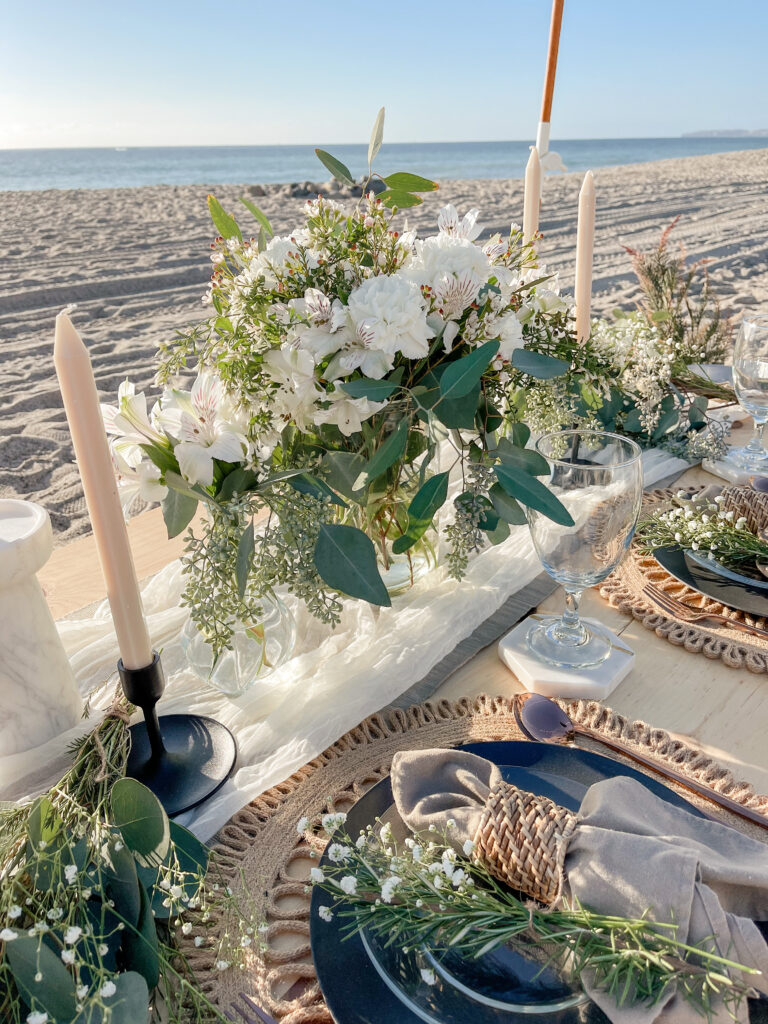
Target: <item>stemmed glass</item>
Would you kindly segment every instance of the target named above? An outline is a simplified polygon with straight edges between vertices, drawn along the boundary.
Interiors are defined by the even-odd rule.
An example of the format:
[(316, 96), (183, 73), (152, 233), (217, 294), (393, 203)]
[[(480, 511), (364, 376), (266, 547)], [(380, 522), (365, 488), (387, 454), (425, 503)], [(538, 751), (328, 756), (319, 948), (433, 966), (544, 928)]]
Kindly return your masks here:
[(743, 318), (734, 348), (733, 365), (733, 376), (735, 392), (740, 405), (752, 416), (755, 426), (755, 432), (749, 444), (742, 448), (731, 448), (731, 458), (739, 465), (749, 470), (765, 470), (768, 466), (766, 450), (763, 441), (763, 434), (768, 415), (768, 315), (748, 315)]
[(550, 489), (568, 509), (574, 521), (574, 526), (562, 526), (529, 507), (526, 512), (534, 545), (546, 571), (565, 588), (565, 609), (561, 618), (549, 617), (534, 624), (526, 637), (528, 646), (538, 659), (567, 668), (581, 668), (598, 665), (609, 656), (611, 640), (603, 630), (579, 619), (579, 602), (584, 589), (600, 583), (617, 567), (629, 546), (636, 526), (642, 499), (642, 475), (641, 450), (635, 442), (612, 433), (589, 430), (567, 430), (545, 434), (536, 442), (536, 449), (550, 464)]

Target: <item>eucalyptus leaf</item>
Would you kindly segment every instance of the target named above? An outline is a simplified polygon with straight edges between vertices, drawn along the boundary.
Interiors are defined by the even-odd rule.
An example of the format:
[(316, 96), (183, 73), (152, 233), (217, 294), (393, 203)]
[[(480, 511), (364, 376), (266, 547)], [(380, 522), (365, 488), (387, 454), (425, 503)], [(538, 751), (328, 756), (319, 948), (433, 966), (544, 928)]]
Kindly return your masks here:
[(448, 364), (440, 379), (440, 401), (459, 398), (472, 390), (481, 379), (483, 374), (499, 350), (499, 343), (497, 339), (485, 343), (474, 350), (468, 355)]
[(127, 971), (118, 975), (113, 979), (116, 989), (115, 993), (104, 1001), (106, 1008), (105, 1012), (99, 1005), (87, 1004), (71, 1024), (145, 1024), (149, 1010), (149, 992), (146, 981), (137, 971)]
[(408, 417), (403, 417), (398, 422), (394, 429), (374, 453), (365, 466), (365, 471), (368, 481), (373, 481), (403, 456), (406, 449), (410, 424)]
[(513, 366), (521, 372), (538, 379), (550, 379), (561, 376), (569, 370), (571, 364), (563, 360), (534, 351), (518, 348), (512, 354), (511, 362)]
[(393, 209), (406, 209), (420, 204), (424, 201), (419, 197), (406, 191), (387, 189), (379, 194), (377, 198), (387, 207)]
[(504, 542), (510, 536), (510, 529), (509, 525), (503, 518), (499, 518), (496, 526), (493, 530), (487, 531), (487, 537), (490, 543), (495, 546)]
[(244, 599), (245, 594), (254, 556), (255, 542), (253, 521), (251, 519), (239, 539), (236, 558), (235, 573), (238, 595), (241, 601)]
[(368, 154), (368, 160), (369, 174), (374, 161), (380, 150), (383, 140), (383, 133), (385, 117), (385, 107), (382, 106), (377, 115), (372, 131), (369, 143)]
[(198, 501), (197, 497), (191, 497), (169, 487), (168, 492), (162, 503), (162, 513), (169, 539), (178, 536), (187, 528), (193, 519), (197, 510)]
[[(4, 954), (20, 992), (28, 1006), (43, 1009), (53, 1021), (69, 1022), (77, 1013), (77, 1004), (74, 976), (67, 971), (59, 956), (40, 938), (21, 935), (14, 940), (4, 944)], [(44, 981), (37, 983), (34, 978), (38, 972), (42, 974)]]
[(392, 549), (395, 554), (400, 554), (412, 547), (423, 535), (432, 523), (435, 514), (444, 504), (447, 498), (448, 490), (449, 472), (443, 472), (430, 477), (420, 488), (410, 503), (408, 509), (408, 524), (407, 531), (393, 542)]
[(436, 182), (418, 175), (408, 172), (397, 172), (387, 176), (383, 179), (390, 190), (397, 192), (429, 192), (438, 190), (439, 186)]
[(672, 428), (679, 423), (680, 415), (677, 409), (663, 411), (652, 434), (652, 440), (659, 440)]
[(274, 232), (269, 220), (263, 212), (253, 203), (245, 197), (240, 197), (240, 202), (245, 206), (258, 222), (262, 231), (269, 237), (273, 236)]
[(572, 516), (556, 496), (540, 481), (522, 470), (497, 464), (493, 469), (498, 480), (505, 492), (525, 505), (541, 513), (560, 525), (573, 526), (574, 522)]
[(550, 472), (550, 466), (546, 459), (539, 453), (533, 449), (521, 448), (514, 445), (506, 438), (502, 438), (499, 443), (498, 450), (499, 457), (506, 466), (519, 468), (534, 476), (548, 476)]
[(209, 211), (213, 222), (219, 234), (225, 239), (237, 238), (242, 241), (242, 234), (234, 218), (225, 211), (217, 199), (210, 193), (207, 199)]
[(361, 599), (378, 606), (391, 606), (391, 600), (379, 573), (375, 550), (372, 542), (362, 531), (346, 525), (326, 524), (320, 528), (314, 552), (314, 560), (318, 573), (329, 586), (351, 597)]
[(354, 186), (355, 181), (349, 169), (340, 161), (329, 153), (316, 147), (315, 151), (316, 155), (333, 176), (347, 185)]
[(140, 902), (139, 918), (135, 930), (128, 928), (124, 929), (121, 950), (124, 961), (129, 970), (134, 970), (141, 974), (150, 989), (154, 988), (159, 981), (160, 969), (158, 950), (158, 938), (149, 899), (143, 886), (139, 886)]
[(139, 918), (141, 906), (140, 891), (143, 887), (138, 879), (136, 862), (130, 848), (124, 843), (116, 844), (114, 838), (109, 842), (103, 844), (104, 860), (100, 869), (108, 898), (114, 902), (116, 912), (129, 924), (135, 927)]
[(476, 425), (476, 418), (481, 392), (481, 385), (479, 380), (472, 389), (461, 397), (453, 399), (441, 399), (434, 405), (433, 410), (435, 417), (445, 426), (452, 429), (463, 429), (472, 430)]
[(152, 867), (163, 862), (169, 850), (170, 836), (168, 817), (156, 796), (142, 784), (131, 778), (120, 778), (113, 784), (111, 795), (112, 821), (120, 831), (126, 844), (140, 865)]
[(511, 428), (511, 439), (513, 444), (521, 448), (525, 448), (531, 436), (531, 431), (527, 424), (523, 422), (515, 422)]
[(383, 379), (377, 380), (366, 378), (360, 378), (346, 382), (339, 382), (340, 389), (354, 398), (367, 398), (373, 401), (384, 401), (392, 395), (398, 388), (398, 383)]
[(328, 484), (309, 473), (306, 472), (298, 476), (293, 477), (288, 480), (289, 485), (298, 492), (311, 495), (319, 500), (327, 497), (334, 504), (340, 507), (348, 507), (347, 503), (338, 496)]
[(496, 511), (503, 520), (509, 524), (516, 525), (524, 525), (527, 521), (525, 513), (522, 507), (515, 499), (508, 495), (499, 483), (495, 483), (489, 490), (489, 497)]
[(328, 451), (323, 458), (322, 463), (328, 484), (337, 492), (361, 504), (365, 503), (365, 498), (367, 490), (366, 486), (355, 488), (355, 483), (365, 471), (366, 461), (364, 457), (357, 453), (337, 451)]
[(640, 411), (636, 408), (634, 408), (629, 411), (624, 420), (624, 429), (631, 433), (639, 433), (643, 431), (643, 425), (640, 416)]
[(223, 501), (227, 501), (233, 497), (236, 493), (241, 495), (254, 489), (258, 484), (258, 476), (253, 470), (242, 468), (237, 468), (228, 474), (222, 482), (217, 494), (217, 499)]

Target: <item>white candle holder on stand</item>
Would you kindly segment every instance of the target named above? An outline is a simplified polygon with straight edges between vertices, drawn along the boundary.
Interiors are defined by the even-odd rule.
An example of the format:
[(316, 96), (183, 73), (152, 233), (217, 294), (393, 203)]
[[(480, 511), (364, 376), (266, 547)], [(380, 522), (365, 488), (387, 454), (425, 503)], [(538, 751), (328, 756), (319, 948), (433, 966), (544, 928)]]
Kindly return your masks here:
[(36, 503), (13, 499), (0, 499), (0, 684), (0, 756), (16, 754), (40, 745), (75, 726), (82, 716), (83, 704), (76, 681), (36, 574), (49, 558), (53, 547), (52, 532), (48, 512)]

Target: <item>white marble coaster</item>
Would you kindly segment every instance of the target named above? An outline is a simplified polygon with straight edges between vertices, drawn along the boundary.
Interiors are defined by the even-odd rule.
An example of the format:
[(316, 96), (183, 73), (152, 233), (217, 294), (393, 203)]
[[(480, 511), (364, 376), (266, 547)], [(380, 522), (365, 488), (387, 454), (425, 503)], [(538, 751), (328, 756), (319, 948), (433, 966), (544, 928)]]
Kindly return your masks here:
[(768, 468), (763, 472), (752, 470), (747, 470), (733, 462), (727, 457), (717, 461), (706, 459), (702, 460), (702, 469), (735, 485), (745, 485), (749, 483), (751, 477), (755, 475), (768, 475)]
[[(542, 616), (532, 615), (520, 623), (500, 640), (498, 650), (500, 658), (529, 691), (549, 697), (578, 698), (602, 700), (608, 697), (634, 666), (635, 654), (625, 643), (601, 623), (593, 622), (611, 639), (612, 649), (607, 659), (600, 665), (584, 669), (564, 669), (538, 660), (527, 647), (526, 638), (529, 630), (537, 625)], [(583, 619), (588, 624), (594, 620)]]

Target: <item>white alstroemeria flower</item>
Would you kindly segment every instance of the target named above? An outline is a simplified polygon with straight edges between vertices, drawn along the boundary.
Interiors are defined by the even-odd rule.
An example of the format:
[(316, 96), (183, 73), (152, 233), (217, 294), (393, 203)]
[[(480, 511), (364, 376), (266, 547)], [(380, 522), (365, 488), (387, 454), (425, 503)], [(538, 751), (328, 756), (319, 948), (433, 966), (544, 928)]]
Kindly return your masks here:
[(306, 243), (304, 238), (297, 238), (297, 233), (290, 237), (275, 236), (271, 239), (263, 251), (256, 254), (249, 264), (239, 277), (243, 279), (243, 284), (248, 287), (261, 278), (267, 287), (274, 288), (285, 273), (288, 260), (295, 260), (299, 254), (299, 244)]
[(161, 470), (147, 458), (134, 466), (124, 458), (122, 451), (113, 439), (109, 444), (118, 487), (118, 491), (124, 516), (128, 520), (130, 511), (137, 499), (149, 502), (162, 502), (167, 495), (168, 489), (161, 481)]
[(480, 234), (483, 226), (475, 224), (480, 211), (473, 207), (461, 220), (455, 207), (449, 204), (442, 209), (438, 219), (438, 230), (442, 234), (474, 241)]
[(434, 335), (426, 320), (426, 305), (419, 288), (403, 274), (380, 275), (367, 279), (349, 295), (348, 302), (349, 316), (355, 330), (364, 340), (365, 347), (370, 350), (377, 350), (391, 357), (399, 352), (408, 358), (417, 359), (426, 356), (429, 350), (429, 341)]
[(533, 300), (536, 307), (542, 312), (558, 312), (565, 311), (569, 306), (553, 288), (540, 287), (535, 290)]
[(492, 328), (493, 332), (497, 334), (500, 344), (498, 356), (505, 361), (510, 361), (515, 350), (523, 347), (523, 329), (519, 319), (514, 312), (509, 312), (496, 320)]
[(101, 404), (102, 416), (106, 433), (119, 439), (118, 444), (126, 461), (135, 465), (143, 456), (138, 446), (147, 442), (165, 444), (166, 440), (154, 421), (154, 408), (151, 420), (148, 413), (146, 395), (142, 392), (136, 393), (135, 385), (126, 379), (119, 385), (117, 406)]
[(365, 397), (355, 399), (338, 389), (325, 397), (331, 404), (326, 408), (317, 410), (314, 417), (317, 423), (332, 423), (338, 426), (341, 432), (347, 436), (361, 431), (362, 422), (368, 419), (386, 406), (386, 402), (374, 402)]
[(318, 399), (325, 397), (325, 393), (318, 384), (314, 374), (315, 362), (311, 353), (301, 349), (273, 349), (264, 356), (264, 366), (269, 375), (279, 386), (273, 396), (273, 409), (276, 416), (287, 421), (293, 419), (300, 430), (305, 430), (314, 422), (315, 404)]
[(485, 282), (471, 270), (466, 269), (457, 274), (444, 273), (435, 280), (433, 287), (435, 305), (441, 316), (448, 320), (454, 320), (459, 319), (469, 306), (475, 301), (482, 286)]
[[(435, 293), (435, 307), (441, 312), (441, 297), (451, 304), (450, 314), (443, 312), (446, 319), (458, 317), (464, 310), (455, 310), (459, 288), (467, 307), (475, 300), (481, 287), (486, 283), (493, 272), (488, 257), (482, 249), (468, 239), (444, 233), (415, 242), (415, 256), (408, 263), (407, 276), (420, 287), (427, 286)], [(451, 284), (450, 278), (455, 278), (455, 285)], [(458, 290), (454, 295), (453, 288)]]
[(333, 381), (350, 375), (358, 368), (365, 377), (381, 380), (394, 365), (394, 356), (375, 347), (376, 335), (374, 323), (369, 320), (362, 320), (355, 329), (343, 333), (344, 347), (338, 351), (329, 363), (323, 375), (326, 380)]
[(208, 373), (200, 373), (189, 393), (175, 390), (164, 396), (161, 409), (156, 418), (159, 424), (167, 428), (170, 435), (178, 440), (174, 450), (182, 476), (189, 482), (210, 486), (213, 480), (214, 459), (232, 463), (241, 462), (247, 453), (248, 447), (241, 423), (225, 393), (221, 381)]

